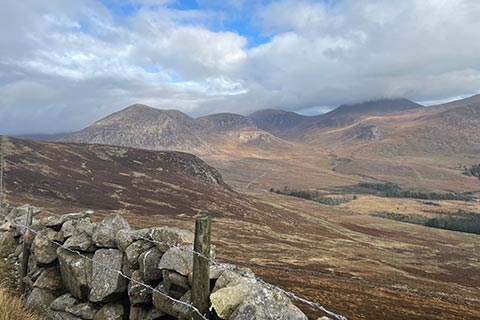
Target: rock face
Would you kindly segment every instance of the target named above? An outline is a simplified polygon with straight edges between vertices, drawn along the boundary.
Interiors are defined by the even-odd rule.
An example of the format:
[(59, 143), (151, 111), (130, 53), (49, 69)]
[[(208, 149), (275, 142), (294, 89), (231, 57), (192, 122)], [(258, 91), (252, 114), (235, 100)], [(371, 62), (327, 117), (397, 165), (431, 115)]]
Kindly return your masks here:
[(93, 273), (91, 279), (91, 290), (89, 298), (90, 301), (95, 302), (107, 301), (112, 298), (113, 295), (123, 293), (127, 287), (127, 280), (114, 270), (122, 270), (123, 253), (116, 249), (98, 249), (93, 256)]
[(36, 235), (31, 248), (32, 253), (36, 260), (40, 264), (47, 265), (53, 263), (57, 258), (57, 250), (58, 246), (51, 242), (57, 236), (57, 232), (50, 229), (46, 229), (41, 231)]
[(158, 247), (162, 252), (166, 252), (172, 246), (176, 246), (189, 245), (193, 244), (194, 238), (194, 234), (189, 231), (171, 227), (162, 227), (158, 228), (152, 228), (150, 235), (153, 240), (157, 242)]
[(86, 298), (88, 296), (90, 289), (89, 285), (92, 272), (92, 262), (88, 259), (93, 257), (90, 253), (85, 255), (89, 258), (85, 258), (61, 248), (60, 247), (57, 251), (62, 279), (66, 287), (71, 294), (77, 298), (82, 299)]
[(121, 304), (115, 304), (111, 303), (113, 304), (107, 304), (98, 311), (93, 318), (93, 320), (124, 320), (125, 315), (125, 311), (123, 305)]
[(302, 320), (308, 320), (308, 318), (288, 299), (282, 294), (276, 291), (269, 290), (262, 288), (241, 302), (229, 318), (231, 320), (256, 319), (279, 319)]
[(172, 270), (184, 276), (188, 276), (188, 275), (193, 269), (193, 253), (190, 247), (177, 248), (175, 247), (168, 250), (162, 257), (160, 261), (159, 268), (162, 269)]
[(128, 222), (124, 218), (117, 214), (111, 214), (104, 219), (97, 227), (95, 231), (92, 236), (92, 241), (99, 247), (104, 247), (111, 248), (116, 247), (115, 236), (118, 231), (124, 229), (130, 229)]
[[(191, 319), (191, 303), (193, 256), (193, 234), (188, 231), (166, 227), (138, 230), (131, 230), (127, 222), (117, 214), (108, 215), (100, 224), (92, 223), (88, 217), (90, 213), (76, 213), (61, 217), (45, 218), (35, 221), (32, 225), (39, 234), (31, 238), (32, 255), (30, 256), (27, 276), (23, 279), (28, 289), (27, 306), (45, 314), (48, 319), (77, 320), (126, 320)], [(240, 274), (231, 270), (234, 266), (226, 268), (215, 265), (210, 268), (210, 282), (214, 292), (210, 296), (211, 306), (219, 319), (256, 319), (303, 320), (307, 318), (282, 294), (259, 285), (249, 269), (240, 269)], [(7, 252), (16, 252), (8, 256), (18, 260), (21, 252), (22, 235), (11, 231), (10, 227), (0, 233), (3, 244), (12, 246)], [(0, 219), (0, 225), (6, 225), (9, 212)], [(15, 216), (22, 210), (15, 210)]]
[(154, 247), (144, 252), (139, 256), (138, 261), (141, 274), (145, 282), (148, 283), (162, 279), (162, 273), (161, 269), (157, 265), (160, 260), (162, 256), (162, 252), (156, 247)]

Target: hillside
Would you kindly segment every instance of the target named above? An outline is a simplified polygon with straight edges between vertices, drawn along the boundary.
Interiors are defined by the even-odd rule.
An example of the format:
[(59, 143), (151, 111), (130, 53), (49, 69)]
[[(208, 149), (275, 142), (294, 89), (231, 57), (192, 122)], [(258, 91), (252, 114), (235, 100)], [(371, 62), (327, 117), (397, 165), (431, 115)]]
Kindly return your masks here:
[(167, 211), (171, 214), (192, 214), (215, 205), (219, 210), (231, 207), (236, 208), (236, 201), (233, 193), (218, 171), (211, 167), (194, 155), (180, 152), (154, 152), (146, 150), (108, 146), (42, 142), (12, 138), (9, 137), (6, 152), (7, 164), (5, 182), (13, 198), (24, 198), (49, 203), (53, 201), (64, 203), (73, 207), (78, 206), (104, 210), (133, 209), (148, 211), (156, 210)]
[(182, 112), (174, 110), (161, 110), (138, 104), (126, 108), (94, 123), (90, 126), (84, 129), (66, 136), (62, 140), (68, 142), (74, 142), (113, 145), (154, 150), (171, 150), (184, 151), (200, 155), (222, 155), (226, 153), (244, 153), (250, 155), (267, 152), (272, 149), (277, 151), (281, 148), (289, 148), (288, 143), (257, 127), (252, 119), (236, 114), (215, 114), (199, 118), (192, 118)]
[[(478, 299), (478, 253), (476, 236), (405, 224), (380, 218), (344, 207), (329, 207), (309, 201), (263, 192), (254, 197), (231, 191), (216, 170), (194, 156), (179, 152), (167, 152), (82, 144), (41, 142), (9, 138), (6, 147), (6, 173), (7, 201), (14, 205), (29, 202), (55, 212), (88, 209), (95, 209), (94, 221), (98, 221), (113, 211), (120, 213), (136, 228), (167, 225), (193, 229), (192, 216), (205, 209), (213, 218), (213, 242), (217, 247), (217, 259), (227, 262), (233, 260), (244, 263), (267, 280), (324, 305), (350, 319), (398, 319), (398, 314), (404, 314), (406, 319), (437, 319), (440, 314), (448, 314), (451, 319), (474, 319), (479, 316), (478, 309), (460, 299)], [(300, 305), (313, 319), (322, 315)], [(351, 205), (359, 208), (369, 198), (363, 197)], [(373, 300), (377, 308), (370, 308)], [(438, 209), (443, 211), (447, 203)], [(274, 268), (265, 268), (261, 265), (268, 265)]]

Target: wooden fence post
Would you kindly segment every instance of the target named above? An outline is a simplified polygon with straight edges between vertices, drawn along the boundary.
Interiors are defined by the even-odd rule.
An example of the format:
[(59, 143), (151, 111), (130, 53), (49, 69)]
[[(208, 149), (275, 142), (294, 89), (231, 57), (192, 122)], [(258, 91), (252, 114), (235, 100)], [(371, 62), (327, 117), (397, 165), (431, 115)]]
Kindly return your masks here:
[(25, 284), (24, 279), (27, 275), (28, 269), (28, 264), (30, 252), (29, 247), (29, 246), (26, 240), (30, 238), (30, 229), (29, 229), (32, 223), (33, 217), (33, 207), (29, 206), (27, 214), (25, 232), (24, 230), (23, 247), (22, 260), (20, 274), (20, 291), (23, 293), (25, 290)]
[[(210, 285), (210, 263), (206, 258), (210, 259), (211, 235), (211, 218), (206, 215), (201, 215), (196, 218), (195, 228), (194, 251), (201, 255), (194, 254), (193, 261), (193, 272), (192, 295), (192, 303), (206, 318), (210, 318), (209, 307)], [(202, 319), (198, 314), (193, 313), (193, 319), (198, 320)]]

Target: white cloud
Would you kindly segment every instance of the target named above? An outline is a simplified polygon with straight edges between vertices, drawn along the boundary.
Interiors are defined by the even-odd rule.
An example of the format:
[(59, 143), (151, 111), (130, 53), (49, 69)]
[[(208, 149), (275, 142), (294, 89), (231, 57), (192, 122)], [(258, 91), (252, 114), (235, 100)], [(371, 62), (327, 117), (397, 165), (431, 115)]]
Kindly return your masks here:
[[(0, 133), (72, 131), (131, 103), (141, 102), (164, 108), (176, 108), (195, 114), (224, 111), (247, 113), (263, 108), (279, 107), (292, 110), (319, 110), (318, 106), (334, 106), (342, 103), (391, 96), (405, 96), (418, 100), (438, 100), (478, 92), (480, 85), (480, 44), (478, 33), (480, 29), (480, 3), (475, 0), (407, 0), (403, 1), (355, 0), (331, 1), (284, 0), (265, 5), (250, 0), (199, 1), (207, 9), (181, 10), (170, 8), (177, 1), (161, 0), (115, 0), (117, 5), (132, 4), (137, 9), (129, 15), (119, 16), (96, 0), (54, 0), (46, 1), (25, 0), (3, 2), (0, 18)], [(262, 45), (247, 49), (247, 39), (256, 28), (271, 39)], [(220, 27), (228, 25), (229, 19), (237, 23), (252, 23), (251, 28), (244, 35)], [(251, 19), (240, 18), (251, 11)]]

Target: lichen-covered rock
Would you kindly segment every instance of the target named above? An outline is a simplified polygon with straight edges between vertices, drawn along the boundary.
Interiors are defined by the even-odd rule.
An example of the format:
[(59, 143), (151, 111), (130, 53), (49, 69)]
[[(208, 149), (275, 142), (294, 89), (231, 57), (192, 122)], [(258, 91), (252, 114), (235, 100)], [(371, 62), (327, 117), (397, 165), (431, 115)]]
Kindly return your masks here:
[(51, 311), (47, 314), (49, 320), (83, 320), (82, 318), (78, 317), (66, 312), (62, 311)]
[(34, 283), (33, 286), (37, 288), (46, 289), (53, 291), (60, 292), (65, 289), (61, 276), (60, 272), (60, 268), (58, 266), (54, 266), (49, 268), (43, 269)]
[[(92, 272), (92, 261), (86, 258), (85, 258), (61, 248), (58, 248), (57, 253), (59, 261), (61, 274), (65, 286), (72, 295), (80, 299), (84, 299), (88, 296), (90, 289), (89, 285)], [(92, 259), (92, 254), (85, 254), (88, 258)]]
[(237, 285), (223, 288), (210, 295), (210, 299), (212, 306), (215, 310), (218, 316), (222, 319), (228, 319), (240, 303), (251, 295), (257, 290), (259, 290), (259, 288), (253, 284), (242, 283)]
[(69, 293), (65, 293), (54, 300), (50, 305), (50, 309), (57, 311), (65, 311), (67, 307), (69, 307), (75, 305), (79, 303), (79, 300)]
[(131, 278), (136, 281), (131, 281), (128, 285), (128, 293), (131, 306), (143, 305), (151, 303), (152, 297), (152, 291), (139, 283), (144, 283), (144, 281), (139, 270), (133, 272)]
[[(236, 272), (228, 270), (224, 270), (220, 275), (217, 280), (214, 288), (212, 292), (215, 292), (221, 289), (226, 287), (233, 286), (244, 283), (254, 283), (257, 281), (253, 277), (254, 275), (249, 268), (243, 268), (238, 270), (240, 271)], [(241, 272), (247, 276), (242, 276), (239, 272)]]
[(80, 304), (70, 305), (72, 306), (67, 306), (65, 310), (69, 313), (73, 315), (81, 318), (87, 320), (91, 320), (101, 307), (91, 303), (78, 303)]
[(41, 265), (49, 265), (57, 259), (57, 253), (56, 253), (58, 246), (52, 242), (57, 236), (57, 232), (51, 229), (46, 229), (39, 231), (34, 240), (31, 247), (32, 254), (36, 261)]
[(171, 270), (175, 271), (184, 276), (188, 276), (188, 275), (193, 269), (193, 252), (191, 246), (185, 246), (181, 248), (174, 247), (170, 249), (164, 253), (160, 261), (159, 266), (160, 269), (164, 269)]
[(75, 227), (76, 222), (71, 220), (70, 221), (66, 221), (62, 226), (60, 230), (61, 235), (66, 239), (72, 236), (76, 230)]
[(76, 231), (72, 236), (68, 238), (64, 244), (64, 247), (74, 250), (86, 252), (94, 252), (97, 248), (94, 244), (90, 235), (89, 235), (85, 232)]
[(121, 251), (125, 252), (125, 251), (129, 245), (133, 243), (134, 241), (141, 240), (149, 239), (150, 229), (151, 231), (150, 227), (145, 229), (135, 230), (126, 229), (122, 229), (118, 231), (115, 235), (115, 241), (117, 246)]
[(269, 319), (284, 320), (308, 320), (304, 313), (297, 307), (283, 294), (277, 291), (261, 288), (241, 302), (229, 318), (229, 320), (239, 320), (250, 319), (265, 320)]
[(162, 270), (158, 268), (158, 264), (163, 254), (157, 247), (152, 247), (152, 248), (144, 252), (140, 255), (138, 260), (139, 264), (139, 269), (142, 275), (145, 282), (148, 283), (162, 279)]
[(38, 288), (34, 288), (28, 297), (26, 303), (26, 307), (31, 310), (34, 310), (41, 313), (48, 309), (49, 305), (57, 298), (51, 291), (44, 289)]
[(140, 255), (154, 246), (152, 243), (143, 240), (139, 240), (134, 242), (129, 246), (127, 248), (125, 251), (126, 262), (134, 269), (138, 269), (139, 267), (139, 262), (138, 260)]
[(72, 213), (61, 215), (50, 216), (44, 217), (38, 220), (38, 223), (46, 227), (51, 228), (56, 230), (60, 230), (60, 229), (65, 222), (73, 220), (77, 220), (85, 218), (93, 214), (93, 211), (83, 211), (85, 212)]
[(151, 239), (157, 242), (157, 246), (162, 252), (166, 252), (171, 246), (175, 246), (192, 245), (194, 240), (194, 234), (188, 230), (184, 230), (172, 227), (160, 227), (156, 228), (152, 228), (150, 234)]
[(132, 234), (132, 230), (128, 229), (120, 229), (115, 235), (115, 242), (117, 247), (123, 252), (127, 249), (129, 245), (131, 245), (134, 241), (133, 235)]
[(93, 320), (124, 320), (125, 316), (125, 311), (123, 306), (124, 305), (120, 304), (111, 303), (104, 306), (97, 312), (93, 318)]
[(113, 213), (108, 216), (99, 224), (98, 224), (96, 229), (92, 236), (92, 240), (98, 247), (102, 247), (111, 248), (116, 247), (115, 236), (118, 231), (124, 229), (131, 229), (128, 223), (121, 215)]
[(76, 221), (75, 226), (75, 230), (80, 233), (85, 233), (90, 236), (92, 236), (96, 229), (96, 224), (91, 222), (89, 218), (86, 218)]
[(124, 292), (127, 288), (127, 280), (114, 270), (122, 271), (123, 253), (116, 249), (98, 249), (93, 256), (93, 271), (91, 281), (91, 289), (89, 297), (89, 300), (93, 302), (107, 301), (117, 294)]

